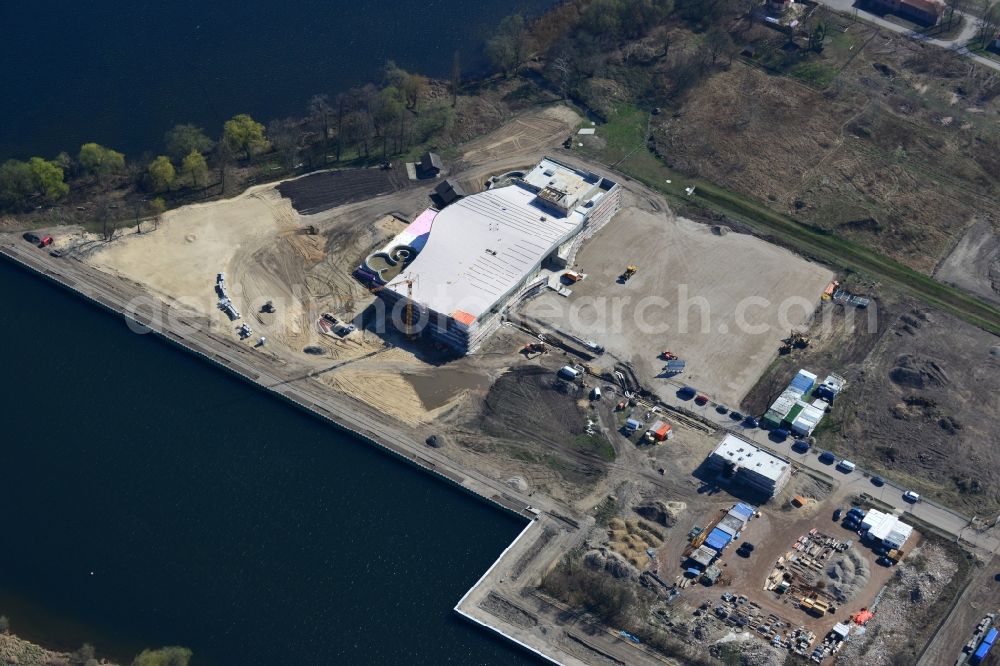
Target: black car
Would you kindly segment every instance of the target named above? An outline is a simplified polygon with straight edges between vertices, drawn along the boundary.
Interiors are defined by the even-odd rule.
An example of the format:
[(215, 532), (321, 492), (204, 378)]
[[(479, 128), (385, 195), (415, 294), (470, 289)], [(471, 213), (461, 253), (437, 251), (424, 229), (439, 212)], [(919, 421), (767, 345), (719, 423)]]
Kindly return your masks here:
[(832, 452), (826, 451), (819, 455), (819, 461), (824, 464), (832, 464), (836, 459), (835, 455)]
[(837, 507), (833, 513), (833, 521), (839, 521), (841, 518), (843, 513), (843, 509), (841, 507)]
[(795, 451), (802, 453), (808, 452), (810, 448), (810, 445), (807, 441), (799, 439), (794, 441), (791, 448)]
[(24, 240), (36, 246), (42, 240), (38, 234), (30, 232), (26, 232), (22, 236)]
[(759, 427), (759, 422), (756, 418), (751, 416), (747, 416), (744, 420), (744, 426), (751, 428), (755, 428)]
[(885, 482), (883, 478), (879, 476), (875, 476), (871, 478), (871, 483), (876, 486), (879, 487), (884, 486)]
[(720, 404), (715, 407), (718, 414), (727, 414), (729, 411), (728, 407), (724, 405)]
[(740, 412), (736, 411), (732, 411), (731, 413), (730, 411), (729, 417), (734, 421), (738, 421), (736, 422), (743, 420), (743, 416)]
[(678, 390), (677, 393), (678, 398), (685, 400), (689, 400), (695, 397), (697, 392), (693, 387), (685, 386)]

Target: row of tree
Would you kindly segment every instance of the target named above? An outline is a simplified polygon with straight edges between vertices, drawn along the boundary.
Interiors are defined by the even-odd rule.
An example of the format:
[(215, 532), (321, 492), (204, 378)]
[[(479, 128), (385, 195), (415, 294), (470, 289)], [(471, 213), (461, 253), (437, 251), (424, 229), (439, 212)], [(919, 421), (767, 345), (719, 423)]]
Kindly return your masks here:
[[(351, 151), (359, 158), (388, 157), (426, 140), (449, 125), (454, 111), (441, 106), (426, 110), (420, 105), (430, 86), (425, 76), (406, 71), (389, 61), (381, 83), (355, 87), (333, 97), (319, 94), (309, 101), (307, 117), (276, 119), (266, 126), (244, 113), (225, 121), (220, 138), (213, 140), (197, 125), (180, 123), (164, 136), (165, 151), (144, 165), (126, 161), (124, 154), (93, 142), (83, 145), (75, 159), (64, 152), (51, 161), (36, 156), (26, 161), (10, 160), (0, 165), (0, 210), (20, 212), (59, 201), (74, 188), (93, 188), (97, 193), (106, 192), (113, 186), (135, 188), (158, 194), (189, 188), (208, 187), (212, 168), (218, 169), (224, 190), (227, 169), (239, 161), (252, 162), (263, 153), (277, 158), (287, 170), (306, 163), (310, 168), (352, 158)], [(452, 106), (457, 102), (460, 71), (457, 52), (453, 63)]]

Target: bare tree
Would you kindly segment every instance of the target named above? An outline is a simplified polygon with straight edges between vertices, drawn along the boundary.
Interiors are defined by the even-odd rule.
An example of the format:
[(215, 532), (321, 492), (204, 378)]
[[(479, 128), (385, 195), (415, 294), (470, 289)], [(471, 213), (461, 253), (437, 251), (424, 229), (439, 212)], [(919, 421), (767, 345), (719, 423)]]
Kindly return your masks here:
[(451, 78), (452, 107), (457, 106), (457, 98), (461, 80), (460, 54), (458, 50), (454, 50), (451, 75)]
[(964, 0), (944, 0), (947, 14), (947, 24), (949, 28), (952, 26), (955, 14), (961, 11), (964, 5)]
[(323, 137), (323, 149), (325, 155), (329, 150), (330, 128), (329, 123), (332, 112), (332, 108), (329, 102), (329, 97), (323, 93), (312, 97), (309, 102), (308, 108), (311, 119), (313, 119), (321, 129)]
[(299, 128), (298, 123), (293, 117), (278, 120), (274, 120), (269, 123), (267, 132), (273, 147), (286, 168), (294, 168), (298, 151)]

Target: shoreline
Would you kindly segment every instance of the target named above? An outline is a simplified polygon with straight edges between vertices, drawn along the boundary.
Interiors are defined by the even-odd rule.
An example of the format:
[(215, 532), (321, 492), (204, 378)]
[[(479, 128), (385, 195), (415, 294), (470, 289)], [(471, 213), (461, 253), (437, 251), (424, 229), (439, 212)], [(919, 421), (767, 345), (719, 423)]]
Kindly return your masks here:
[[(122, 280), (73, 259), (53, 259), (46, 255), (32, 255), (9, 238), (0, 244), (0, 257), (23, 270), (40, 277), (111, 314), (123, 317), (132, 326), (139, 326), (180, 348), (298, 408), (345, 434), (432, 475), (437, 480), (442, 481), (527, 522), (523, 529), (452, 609), (460, 617), (505, 639), (552, 664), (584, 664), (551, 643), (532, 645), (516, 636), (516, 628), (493, 615), (477, 612), (468, 601), (483, 589), (493, 573), (515, 555), (516, 546), (534, 542), (527, 536), (540, 536), (543, 531), (530, 529), (540, 522), (550, 523), (571, 536), (581, 535), (581, 529), (565, 516), (573, 511), (549, 497), (532, 497), (547, 507), (535, 507), (516, 491), (473, 470), (463, 468), (408, 437), (398, 429), (377, 427), (360, 416), (368, 409), (346, 408), (340, 394), (313, 396), (307, 391), (292, 387), (276, 376), (280, 369), (260, 367), (269, 357), (239, 347), (235, 350), (259, 362), (233, 357), (233, 344), (199, 329), (180, 332), (181, 327), (152, 321), (127, 309), (129, 299), (146, 293)], [(167, 323), (183, 323), (182, 317)]]

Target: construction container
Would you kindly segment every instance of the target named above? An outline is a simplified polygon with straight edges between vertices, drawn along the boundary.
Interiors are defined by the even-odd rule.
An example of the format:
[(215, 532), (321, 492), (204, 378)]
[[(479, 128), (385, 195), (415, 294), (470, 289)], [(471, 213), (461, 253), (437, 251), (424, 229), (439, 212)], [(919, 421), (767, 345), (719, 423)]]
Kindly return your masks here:
[(563, 378), (571, 381), (576, 379), (579, 375), (579, 371), (571, 366), (562, 366), (558, 372), (558, 375)]
[(671, 425), (659, 420), (658, 419), (647, 432), (647, 437), (653, 441), (665, 441), (673, 436)]

